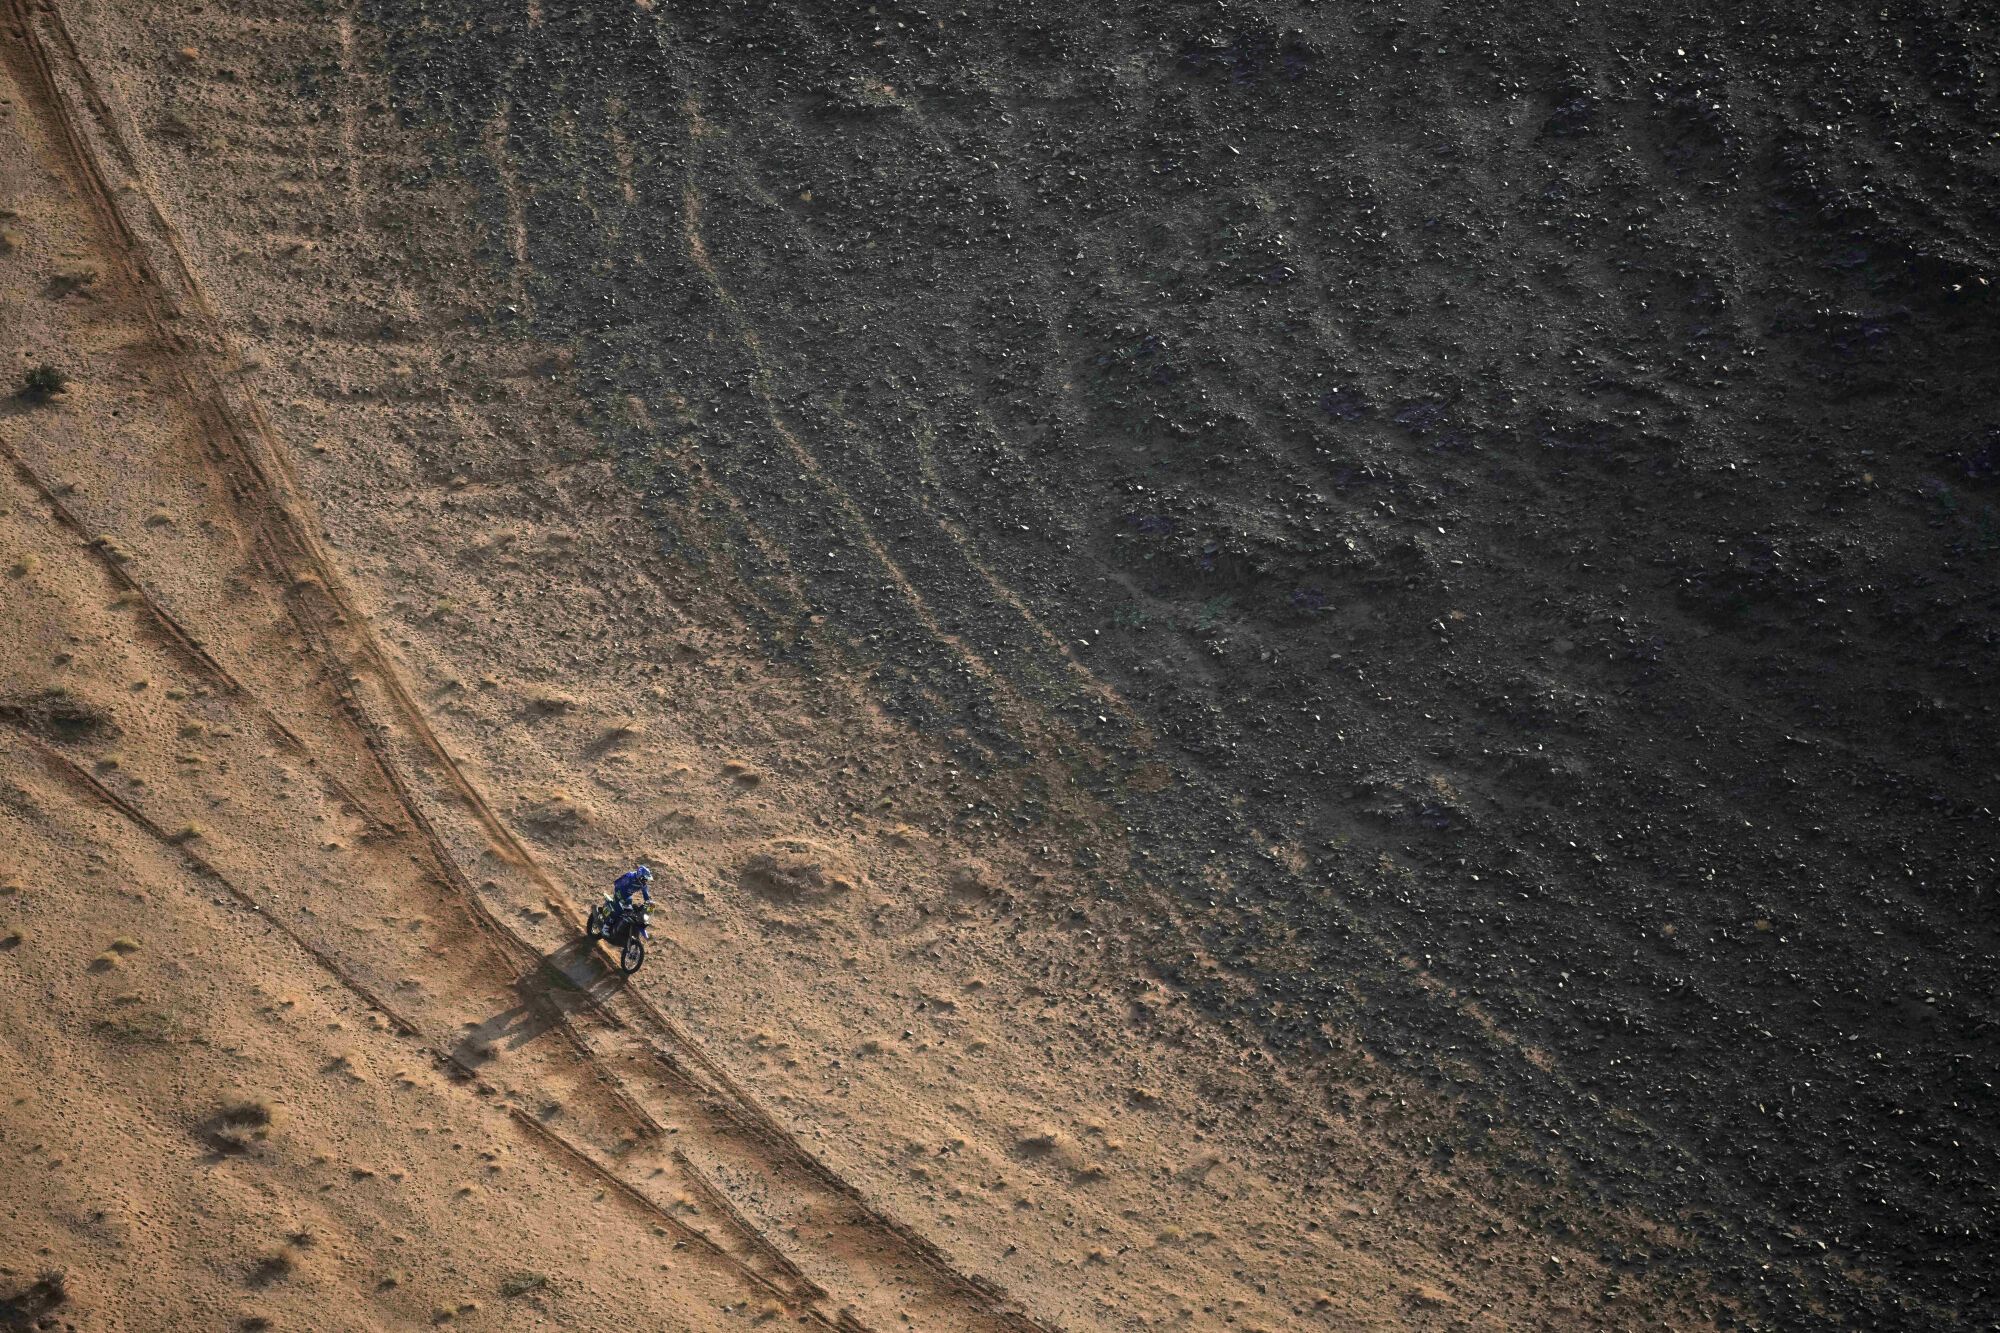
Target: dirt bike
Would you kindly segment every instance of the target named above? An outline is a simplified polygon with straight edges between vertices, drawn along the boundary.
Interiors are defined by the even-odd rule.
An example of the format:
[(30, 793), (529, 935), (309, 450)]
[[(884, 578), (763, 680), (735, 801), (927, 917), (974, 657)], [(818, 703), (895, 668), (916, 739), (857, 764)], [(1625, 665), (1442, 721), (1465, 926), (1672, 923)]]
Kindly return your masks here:
[(603, 940), (619, 950), (619, 968), (626, 976), (635, 973), (643, 964), (650, 927), (650, 904), (636, 903), (626, 910), (619, 909), (610, 893), (606, 893), (601, 901), (593, 907), (586, 924), (586, 934), (592, 940)]

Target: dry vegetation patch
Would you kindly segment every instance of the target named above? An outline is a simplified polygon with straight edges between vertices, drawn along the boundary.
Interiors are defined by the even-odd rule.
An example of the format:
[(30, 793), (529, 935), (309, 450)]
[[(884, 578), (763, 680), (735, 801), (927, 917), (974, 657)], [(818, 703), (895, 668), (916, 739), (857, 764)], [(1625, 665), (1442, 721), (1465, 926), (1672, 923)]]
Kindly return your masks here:
[(39, 692), (0, 699), (0, 720), (47, 739), (68, 742), (114, 738), (120, 733), (108, 710), (77, 696), (64, 687), (49, 687)]
[(19, 1329), (48, 1327), (47, 1317), (68, 1303), (69, 1293), (66, 1274), (61, 1269), (46, 1269), (31, 1280), (17, 1283), (6, 1270), (0, 1270), (0, 1281), (6, 1281), (5, 1295), (0, 1295), (0, 1328)]
[(781, 839), (772, 841), (746, 859), (738, 876), (740, 886), (761, 897), (785, 903), (819, 903), (849, 894), (862, 883), (862, 877), (846, 859), (832, 849), (804, 839)]
[(273, 1112), (270, 1103), (260, 1099), (242, 1099), (226, 1103), (197, 1127), (197, 1136), (215, 1152), (226, 1157), (247, 1154), (259, 1143), (267, 1139), (273, 1124)]

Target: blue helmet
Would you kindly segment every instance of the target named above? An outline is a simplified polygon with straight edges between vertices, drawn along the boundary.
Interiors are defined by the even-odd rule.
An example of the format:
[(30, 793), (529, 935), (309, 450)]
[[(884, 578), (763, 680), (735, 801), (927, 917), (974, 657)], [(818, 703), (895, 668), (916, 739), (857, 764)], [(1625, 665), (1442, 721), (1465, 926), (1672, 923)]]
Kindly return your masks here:
[(649, 867), (642, 862), (635, 867), (634, 873), (642, 880), (649, 882), (653, 879), (653, 874)]

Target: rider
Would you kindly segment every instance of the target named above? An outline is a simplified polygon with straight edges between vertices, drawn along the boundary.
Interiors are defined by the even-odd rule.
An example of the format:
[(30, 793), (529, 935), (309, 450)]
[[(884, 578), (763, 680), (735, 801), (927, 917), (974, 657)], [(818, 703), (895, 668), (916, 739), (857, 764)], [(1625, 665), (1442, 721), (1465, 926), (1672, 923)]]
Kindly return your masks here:
[(650, 907), (651, 899), (650, 887), (654, 874), (647, 865), (640, 863), (634, 869), (623, 874), (615, 881), (613, 888), (616, 915), (622, 918), (632, 910), (632, 896), (637, 892)]

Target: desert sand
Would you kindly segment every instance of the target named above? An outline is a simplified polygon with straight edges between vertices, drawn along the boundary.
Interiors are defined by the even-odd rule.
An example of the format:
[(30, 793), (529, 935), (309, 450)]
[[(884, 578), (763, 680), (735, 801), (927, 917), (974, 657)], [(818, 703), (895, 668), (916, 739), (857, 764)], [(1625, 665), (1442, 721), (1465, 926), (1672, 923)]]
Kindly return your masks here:
[[(1948, 462), (1843, 459), (1849, 499), (1894, 484), (1923, 512), (1882, 521), (1876, 583), (1958, 620), (1920, 644), (1894, 615), (1807, 625), (1846, 584), (1776, 585), (1846, 528), (1785, 483), (1819, 464), (1746, 436), (1743, 469), (1777, 478), (1743, 503), (1815, 528), (1732, 548), (1725, 577), (1618, 548), (1621, 528), (1685, 535), (1729, 446), (1643, 416), (1658, 402), (1700, 418), (1717, 369), (1631, 367), (1609, 406), (1571, 384), (1523, 462), (1459, 394), (1389, 402), (1366, 380), (1516, 347), (1504, 325), (1395, 340), (1453, 280), (1451, 262), (1342, 280), (1286, 193), (1329, 162), (1366, 176), (1272, 92), (1331, 76), (1343, 23), (1399, 53), (1410, 38), (1343, 16), (1137, 10), (1111, 23), (863, 8), (685, 13), (673, 5), (4, 2), (0, 7), (0, 327), (12, 378), (51, 364), (66, 384), (0, 412), (0, 1326), (90, 1329), (703, 1328), (790, 1324), (866, 1330), (1945, 1327), (1991, 1315), (1991, 740), (1992, 461), (1954, 435)], [(1856, 410), (1974, 428), (1952, 367), (1991, 345), (1991, 305), (1941, 316), (1930, 361)], [(610, 879), (642, 857), (661, 877), (651, 952), (630, 979), (581, 930)], [(1594, 355), (1654, 314), (1588, 294), (1619, 262), (1552, 249), (1541, 260)], [(1681, 84), (1653, 197), (1735, 169), (1731, 135)], [(1248, 210), (1222, 222), (1154, 200), (1146, 259), (1106, 268), (1125, 171)], [(1892, 279), (1976, 296), (1993, 234), (1950, 218), (1908, 224), (1957, 247)], [(1608, 102), (1582, 83), (1552, 88), (1513, 154), (1560, 156)], [(1775, 380), (1876, 345), (1878, 299), (1823, 346), (1776, 324)], [(1851, 665), (1808, 691), (1765, 690), (1783, 635)], [(1170, 273), (1182, 230), (1213, 224), (1223, 276)], [(1340, 353), (1295, 390), (1272, 387), (1300, 337)], [(1892, 678), (1924, 694), (1899, 736), (1875, 701)], [(1328, 311), (1275, 310), (1306, 266)], [(1014, 230), (1079, 248), (1013, 265)], [(1152, 115), (1216, 143), (1128, 133)]]

